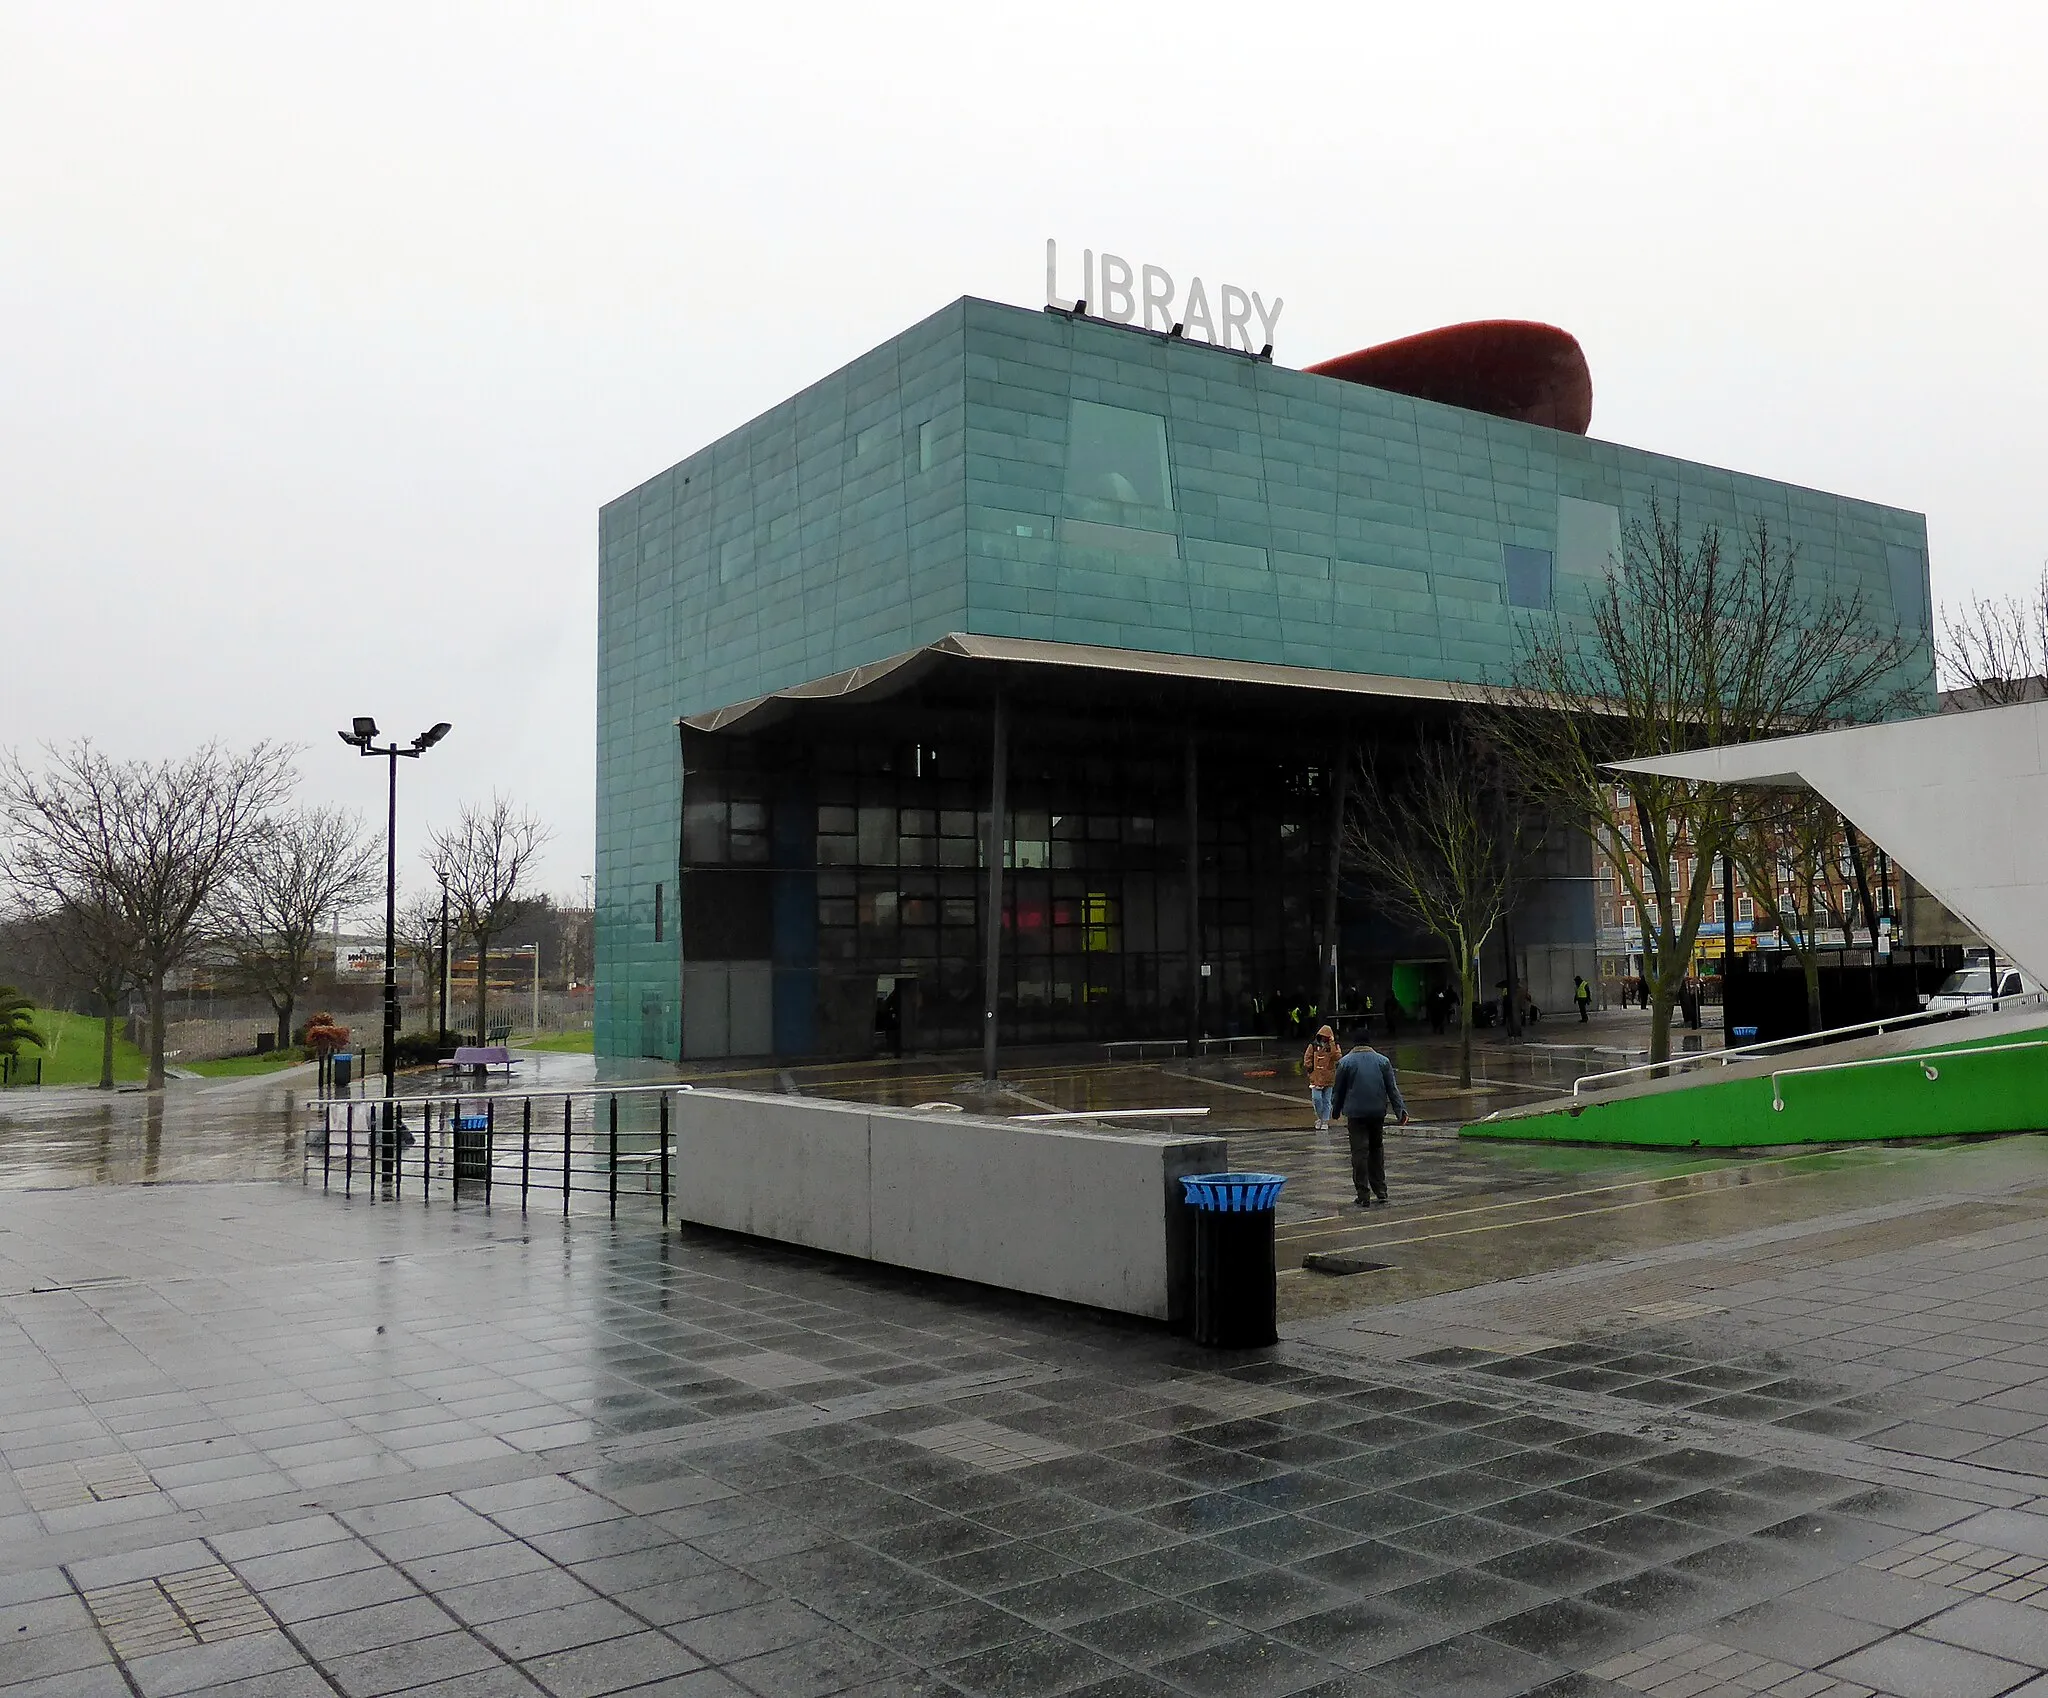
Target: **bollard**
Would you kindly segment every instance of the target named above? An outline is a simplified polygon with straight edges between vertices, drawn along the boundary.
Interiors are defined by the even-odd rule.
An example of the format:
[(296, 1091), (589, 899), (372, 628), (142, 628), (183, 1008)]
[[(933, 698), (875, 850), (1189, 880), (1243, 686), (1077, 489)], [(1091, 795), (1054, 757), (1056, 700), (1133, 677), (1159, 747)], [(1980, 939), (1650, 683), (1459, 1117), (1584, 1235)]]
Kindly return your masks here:
[(660, 1182), (662, 1221), (665, 1229), (669, 1216), (671, 1179), (670, 1170), (670, 1097), (664, 1091), (659, 1097)]
[(565, 1096), (563, 1106), (562, 1197), (563, 1213), (565, 1217), (570, 1213), (571, 1171), (571, 1135), (573, 1098)]
[(609, 1211), (612, 1219), (616, 1219), (618, 1168), (618, 1100), (615, 1092), (610, 1098), (609, 1119)]
[(521, 1182), (520, 1197), (522, 1214), (526, 1213), (530, 1175), (532, 1110), (532, 1102), (529, 1096), (523, 1102), (521, 1147)]

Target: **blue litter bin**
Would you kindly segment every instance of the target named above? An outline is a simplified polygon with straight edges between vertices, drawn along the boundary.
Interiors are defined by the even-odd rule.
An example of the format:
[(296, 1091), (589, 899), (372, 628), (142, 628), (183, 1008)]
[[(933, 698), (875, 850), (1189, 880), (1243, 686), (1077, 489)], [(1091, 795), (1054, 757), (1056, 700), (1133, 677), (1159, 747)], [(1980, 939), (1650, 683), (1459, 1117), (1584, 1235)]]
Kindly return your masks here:
[(334, 1054), (331, 1059), (332, 1079), (332, 1092), (338, 1096), (346, 1093), (350, 1088), (353, 1066), (353, 1058), (350, 1053), (343, 1051)]
[(482, 1113), (471, 1114), (457, 1113), (454, 1126), (455, 1177), (459, 1181), (484, 1182), (489, 1178), (491, 1158), (491, 1125), (489, 1115)]
[(1277, 1284), (1275, 1250), (1275, 1209), (1286, 1177), (1269, 1173), (1230, 1172), (1182, 1177), (1186, 1201), (1195, 1212), (1195, 1280), (1192, 1333), (1196, 1343), (1216, 1348), (1249, 1349), (1277, 1343)]

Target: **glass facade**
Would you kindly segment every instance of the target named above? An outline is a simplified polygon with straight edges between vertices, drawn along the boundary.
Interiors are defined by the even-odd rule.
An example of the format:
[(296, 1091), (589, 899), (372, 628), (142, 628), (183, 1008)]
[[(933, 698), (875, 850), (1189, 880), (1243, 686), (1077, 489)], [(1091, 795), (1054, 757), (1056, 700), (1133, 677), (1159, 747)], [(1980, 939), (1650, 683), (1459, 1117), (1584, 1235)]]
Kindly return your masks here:
[[(1099, 322), (963, 299), (606, 506), (599, 519), (597, 1046), (602, 1054), (684, 1054), (687, 1025), (724, 1053), (820, 1053), (854, 1017), (814, 996), (808, 1017), (783, 954), (809, 928), (815, 980), (912, 979), (934, 1029), (957, 1034), (976, 814), (988, 797), (958, 774), (980, 732), (948, 742), (937, 719), (891, 735), (913, 764), (875, 754), (848, 709), (809, 713), (809, 754), (698, 750), (685, 781), (676, 723), (917, 651), (951, 633), (1400, 679), (1497, 680), (1513, 665), (1518, 620), (1580, 616), (1627, 523), (1652, 502), (1734, 531), (1761, 517), (1811, 572), (1917, 635), (1913, 680), (1932, 692), (1924, 521), (1919, 515), (1411, 398)], [(1182, 996), (1160, 884), (1173, 861), (1179, 725), (1155, 714), (1134, 747), (1077, 749), (1059, 786), (1018, 771), (1014, 857), (1018, 889), (1015, 1006), (1048, 1035), (1156, 1029)], [(1306, 706), (1297, 730), (1244, 757), (1245, 829), (1216, 816), (1218, 951), (1244, 941), (1235, 989), (1216, 985), (1217, 1019), (1252, 983), (1295, 973), (1293, 846), (1325, 828), (1290, 799), (1315, 763)], [(769, 897), (759, 953), (721, 955), (712, 891), (801, 873), (815, 884)], [(760, 787), (800, 767), (814, 790), (801, 808)], [(1221, 867), (1242, 849), (1245, 890)]]
[[(979, 1041), (984, 953), (990, 747), (952, 715), (926, 728), (895, 714), (835, 716), (836, 723), (750, 737), (685, 734), (682, 885), (686, 1052), (732, 1052), (711, 1024), (693, 1023), (689, 1003), (724, 996), (730, 1028), (735, 966), (749, 985), (767, 976), (774, 1052), (856, 1054), (878, 1045), (971, 1046)], [(1160, 728), (1123, 720), (1120, 732), (1039, 713), (1011, 757), (999, 982), (1003, 1041), (1035, 1043), (1184, 1031), (1189, 990), (1186, 747)], [(1329, 841), (1334, 752), (1310, 758), (1272, 734), (1214, 732), (1201, 739), (1196, 759), (1201, 946), (1195, 979), (1205, 1025), (1219, 1033), (1259, 1030), (1276, 1003), (1315, 999)]]

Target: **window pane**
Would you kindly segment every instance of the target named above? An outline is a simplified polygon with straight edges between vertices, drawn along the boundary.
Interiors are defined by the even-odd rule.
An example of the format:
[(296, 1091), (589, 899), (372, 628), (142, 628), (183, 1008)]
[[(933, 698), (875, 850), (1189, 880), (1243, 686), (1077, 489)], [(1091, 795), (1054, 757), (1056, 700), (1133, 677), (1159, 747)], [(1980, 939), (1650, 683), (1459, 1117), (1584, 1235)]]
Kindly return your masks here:
[(1504, 547), (1508, 598), (1510, 605), (1546, 609), (1552, 606), (1553, 557), (1551, 551), (1511, 544)]
[(930, 471), (934, 462), (935, 427), (933, 421), (925, 421), (918, 426), (918, 467), (920, 471)]
[(1163, 509), (1172, 508), (1164, 419), (1160, 415), (1080, 400), (1071, 403), (1066, 488), (1070, 495)]

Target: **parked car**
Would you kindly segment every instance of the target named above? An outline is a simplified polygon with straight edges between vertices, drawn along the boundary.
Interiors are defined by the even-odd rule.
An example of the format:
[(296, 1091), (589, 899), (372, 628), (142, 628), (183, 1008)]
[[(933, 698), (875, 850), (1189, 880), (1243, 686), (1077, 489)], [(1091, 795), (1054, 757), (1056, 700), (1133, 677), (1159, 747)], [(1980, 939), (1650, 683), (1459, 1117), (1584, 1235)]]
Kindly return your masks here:
[[(1979, 962), (1952, 973), (1925, 1003), (1928, 1012), (1953, 1012), (1989, 1006), (1993, 1000), (1990, 966)], [(1999, 969), (1998, 1000), (2037, 995), (2043, 988), (2016, 967), (2002, 965)]]

